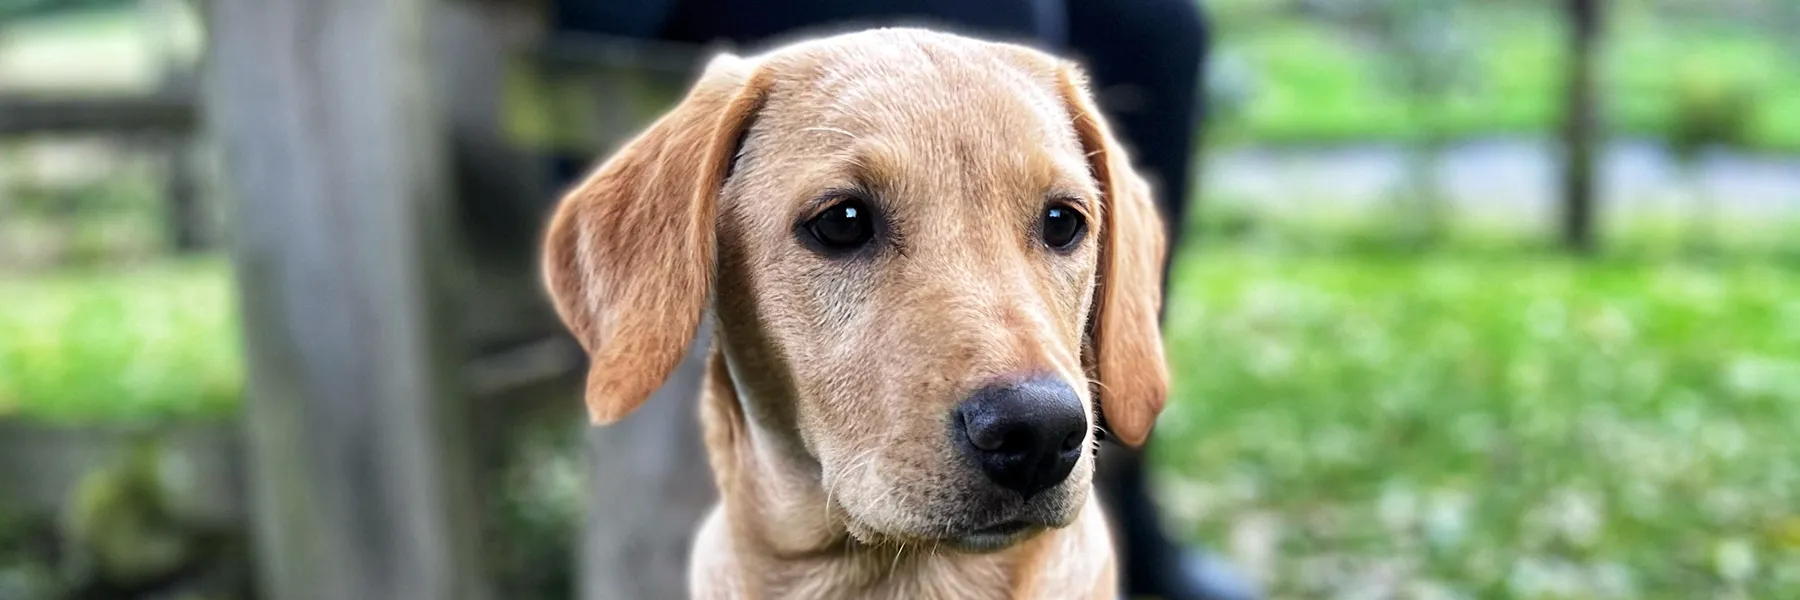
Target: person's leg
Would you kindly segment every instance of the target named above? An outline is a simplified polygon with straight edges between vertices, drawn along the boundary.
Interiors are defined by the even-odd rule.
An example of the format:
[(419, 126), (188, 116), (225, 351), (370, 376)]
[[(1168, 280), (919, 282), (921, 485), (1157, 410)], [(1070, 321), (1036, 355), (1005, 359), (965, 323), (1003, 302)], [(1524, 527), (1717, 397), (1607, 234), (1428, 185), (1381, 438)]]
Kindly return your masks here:
[[(1102, 107), (1154, 188), (1167, 225), (1171, 263), (1183, 240), (1194, 176), (1196, 141), (1204, 121), (1203, 69), (1209, 45), (1209, 31), (1203, 14), (1194, 0), (1068, 0), (1070, 45), (1074, 56), (1086, 66)], [(1128, 596), (1150, 595), (1175, 600), (1234, 600), (1258, 597), (1255, 588), (1215, 557), (1183, 549), (1167, 536), (1151, 491), (1143, 454), (1108, 444), (1099, 473), (1099, 487), (1113, 517), (1123, 565), (1121, 571)]]
[(1178, 248), (1190, 195), (1197, 136), (1204, 123), (1202, 76), (1209, 47), (1210, 32), (1202, 11), (1194, 0), (1067, 0), (1070, 53), (1086, 67), (1101, 107), (1155, 188), (1169, 228), (1171, 249)]
[(680, 4), (662, 35), (669, 40), (702, 43), (727, 40), (737, 44), (752, 45), (821, 28), (838, 29), (902, 25), (928, 26), (987, 38), (1033, 44), (1052, 49), (1064, 43), (1064, 7), (1059, 0), (677, 0)]
[[(780, 37), (824, 27), (838, 27), (928, 24), (961, 33), (1027, 44), (1054, 50), (1066, 43), (1066, 11), (1062, 0), (759, 0), (646, 0), (627, 2), (604, 0), (551, 0), (549, 21), (553, 32), (593, 34), (704, 45), (726, 42), (742, 46), (758, 45)], [(594, 157), (555, 152), (547, 157), (554, 178), (560, 182), (574, 182), (588, 170)]]

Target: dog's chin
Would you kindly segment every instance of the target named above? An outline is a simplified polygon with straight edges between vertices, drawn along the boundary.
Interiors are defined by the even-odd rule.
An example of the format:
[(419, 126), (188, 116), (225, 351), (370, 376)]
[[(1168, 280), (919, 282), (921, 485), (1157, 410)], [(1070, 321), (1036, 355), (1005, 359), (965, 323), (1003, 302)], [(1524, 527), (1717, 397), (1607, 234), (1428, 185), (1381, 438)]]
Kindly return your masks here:
[(849, 535), (861, 545), (886, 547), (905, 546), (974, 554), (984, 554), (998, 552), (1014, 547), (1060, 525), (1053, 525), (1021, 519), (1005, 521), (978, 528), (942, 528), (930, 534), (914, 532), (885, 532), (852, 523), (847, 528)]
[(855, 521), (846, 523), (846, 530), (858, 543), (871, 546), (910, 546), (975, 554), (993, 553), (1015, 547), (1050, 530), (1067, 526), (1073, 521), (1074, 515), (1021, 514), (1004, 518), (981, 521), (971, 520), (953, 523), (942, 523), (904, 530), (886, 530)]
[(1085, 478), (1066, 482), (1026, 500), (1015, 493), (986, 485), (975, 485), (958, 489), (936, 502), (924, 502), (908, 507), (906, 511), (874, 510), (853, 500), (840, 505), (839, 523), (856, 543), (867, 546), (887, 547), (904, 546), (970, 553), (993, 553), (1015, 547), (1048, 531), (1069, 526), (1080, 516), (1089, 494), (1087, 482)]

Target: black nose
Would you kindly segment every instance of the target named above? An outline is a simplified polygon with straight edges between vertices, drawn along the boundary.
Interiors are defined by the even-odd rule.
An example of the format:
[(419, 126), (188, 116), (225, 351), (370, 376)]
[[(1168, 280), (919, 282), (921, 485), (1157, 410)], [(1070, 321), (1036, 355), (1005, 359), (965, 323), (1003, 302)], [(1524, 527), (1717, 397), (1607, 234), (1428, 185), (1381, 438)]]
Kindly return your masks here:
[(981, 388), (957, 408), (961, 428), (953, 427), (953, 435), (960, 437), (965, 450), (993, 482), (1028, 498), (1065, 480), (1082, 453), (1088, 425), (1080, 399), (1072, 388), (1058, 378), (1038, 377), (1023, 381)]

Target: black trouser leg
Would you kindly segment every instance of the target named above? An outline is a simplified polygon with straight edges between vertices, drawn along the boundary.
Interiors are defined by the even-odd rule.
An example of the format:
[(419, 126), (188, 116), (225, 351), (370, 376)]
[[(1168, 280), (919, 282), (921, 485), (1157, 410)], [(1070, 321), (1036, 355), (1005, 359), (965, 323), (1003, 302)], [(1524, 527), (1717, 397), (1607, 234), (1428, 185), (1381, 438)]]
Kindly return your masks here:
[(1145, 175), (1151, 180), (1170, 231), (1170, 249), (1178, 246), (1187, 214), (1198, 131), (1204, 123), (1202, 74), (1211, 38), (1204, 15), (1194, 0), (1067, 0), (1070, 47), (1088, 70), (1102, 108)]
[[(1210, 41), (1205, 16), (1193, 0), (1068, 0), (1070, 46), (1087, 68), (1103, 109), (1154, 189), (1167, 226), (1171, 261), (1165, 265), (1165, 307), (1169, 268), (1183, 241), (1194, 177), (1197, 140), (1204, 121), (1203, 69)], [(1255, 597), (1248, 584), (1215, 560), (1185, 551), (1168, 536), (1151, 490), (1143, 454), (1111, 445), (1103, 452), (1098, 484), (1112, 516), (1122, 562), (1121, 574), (1128, 595), (1154, 595), (1173, 600), (1222, 600)]]

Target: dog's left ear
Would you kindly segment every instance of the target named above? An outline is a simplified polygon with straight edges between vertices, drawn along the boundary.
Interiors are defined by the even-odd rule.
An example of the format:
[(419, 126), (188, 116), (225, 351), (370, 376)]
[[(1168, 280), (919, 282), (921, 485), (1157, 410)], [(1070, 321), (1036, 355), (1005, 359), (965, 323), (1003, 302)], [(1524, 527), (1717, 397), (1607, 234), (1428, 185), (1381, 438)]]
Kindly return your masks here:
[(585, 397), (592, 421), (602, 424), (618, 421), (638, 407), (660, 387), (688, 350), (709, 297), (714, 266), (716, 202), (739, 140), (760, 108), (770, 78), (751, 61), (724, 54), (710, 62), (686, 98), (563, 197), (544, 239), (543, 270), (557, 312), (591, 358)]
[(1109, 129), (1086, 88), (1084, 77), (1075, 65), (1065, 64), (1059, 73), (1059, 86), (1082, 146), (1102, 193), (1099, 272), (1088, 328), (1088, 351), (1084, 357), (1105, 421), (1119, 441), (1134, 448), (1143, 445), (1166, 401), (1168, 378), (1159, 323), (1165, 239), (1163, 223), (1151, 197), (1148, 184), (1134, 171), (1126, 152)]

